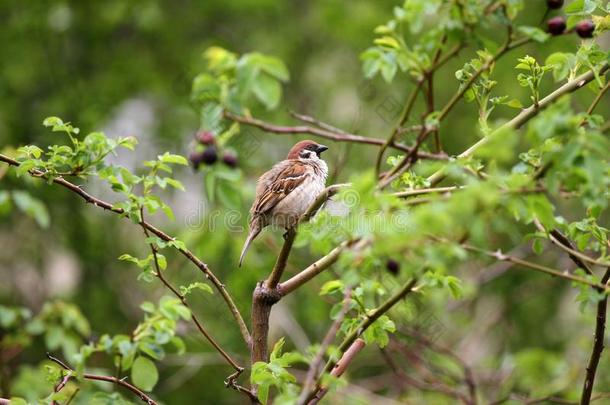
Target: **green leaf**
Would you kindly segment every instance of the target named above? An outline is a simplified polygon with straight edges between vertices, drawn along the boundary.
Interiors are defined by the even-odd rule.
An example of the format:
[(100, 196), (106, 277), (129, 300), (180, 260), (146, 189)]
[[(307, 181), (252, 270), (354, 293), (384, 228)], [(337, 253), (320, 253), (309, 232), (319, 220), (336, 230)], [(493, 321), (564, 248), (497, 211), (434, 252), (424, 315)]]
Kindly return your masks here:
[(170, 178), (167, 178), (165, 179), (167, 183), (168, 184), (173, 187), (182, 191), (185, 191), (185, 189), (183, 185), (180, 181)]
[(191, 92), (191, 100), (204, 102), (202, 101), (219, 100), (221, 92), (221, 88), (214, 77), (208, 74), (205, 73), (197, 75), (193, 81)]
[(183, 295), (187, 295), (191, 293), (194, 289), (198, 289), (205, 292), (212, 294), (213, 294), (213, 290), (212, 289), (209, 285), (202, 282), (195, 282), (193, 283), (192, 283), (187, 286), (180, 286), (180, 293)]
[(165, 270), (167, 267), (167, 261), (164, 255), (163, 255), (159, 253), (156, 254), (157, 260), (157, 262), (161, 270)]
[(58, 117), (54, 116), (52, 116), (45, 118), (43, 121), (43, 125), (46, 127), (51, 127), (64, 125), (63, 121)]
[(564, 8), (564, 12), (568, 14), (581, 12), (584, 6), (584, 0), (574, 0)]
[(28, 192), (16, 190), (12, 192), (13, 200), (18, 209), (34, 219), (39, 226), (46, 229), (50, 223), (50, 217), (45, 205), (40, 200), (33, 198)]
[(132, 366), (131, 377), (134, 384), (139, 388), (145, 391), (151, 391), (157, 383), (159, 377), (157, 368), (151, 360), (140, 355), (134, 362)]
[(165, 152), (164, 154), (159, 156), (158, 158), (161, 162), (171, 164), (176, 164), (188, 166), (188, 160), (184, 157), (180, 155), (174, 154), (170, 154), (169, 152)]
[(155, 308), (154, 304), (148, 301), (144, 301), (140, 306), (140, 308), (144, 311), (149, 313), (153, 313), (155, 312)]
[(266, 55), (258, 53), (251, 53), (243, 56), (242, 58), (248, 58), (251, 64), (259, 68), (263, 71), (280, 81), (285, 82), (289, 80), (289, 74), (288, 70), (285, 65), (280, 59)]
[(344, 283), (340, 280), (332, 280), (327, 282), (322, 286), (320, 291), (320, 295), (326, 295), (334, 293), (340, 291), (342, 291), (344, 287)]
[(550, 38), (550, 34), (547, 33), (536, 27), (528, 26), (519, 26), (518, 31), (537, 42), (543, 43)]
[(258, 76), (252, 84), (252, 90), (258, 100), (265, 105), (266, 108), (270, 110), (277, 107), (281, 98), (281, 85), (277, 80), (266, 74), (263, 74)]
[(504, 104), (512, 108), (522, 109), (523, 107), (522, 103), (517, 99), (512, 99)]

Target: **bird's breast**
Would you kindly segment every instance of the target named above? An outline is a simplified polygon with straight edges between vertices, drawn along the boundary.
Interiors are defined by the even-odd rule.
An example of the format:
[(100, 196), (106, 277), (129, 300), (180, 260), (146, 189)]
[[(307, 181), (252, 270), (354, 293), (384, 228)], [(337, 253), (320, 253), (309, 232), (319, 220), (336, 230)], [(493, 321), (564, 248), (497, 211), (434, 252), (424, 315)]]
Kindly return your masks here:
[(296, 225), (296, 221), (302, 216), (315, 200), (320, 193), (324, 190), (324, 182), (317, 179), (312, 179), (305, 182), (290, 193), (280, 202), (276, 206), (273, 210), (271, 218), (271, 224), (275, 226), (284, 228)]

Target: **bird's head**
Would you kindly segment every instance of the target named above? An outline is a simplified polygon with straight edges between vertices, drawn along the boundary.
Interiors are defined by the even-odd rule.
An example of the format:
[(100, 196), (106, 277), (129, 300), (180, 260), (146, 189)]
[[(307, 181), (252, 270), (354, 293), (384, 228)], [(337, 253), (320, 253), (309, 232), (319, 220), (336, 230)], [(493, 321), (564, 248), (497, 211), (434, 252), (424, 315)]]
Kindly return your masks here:
[(322, 152), (326, 151), (329, 147), (322, 145), (310, 140), (305, 140), (299, 142), (293, 146), (290, 150), (288, 154), (287, 159), (312, 159), (319, 158)]

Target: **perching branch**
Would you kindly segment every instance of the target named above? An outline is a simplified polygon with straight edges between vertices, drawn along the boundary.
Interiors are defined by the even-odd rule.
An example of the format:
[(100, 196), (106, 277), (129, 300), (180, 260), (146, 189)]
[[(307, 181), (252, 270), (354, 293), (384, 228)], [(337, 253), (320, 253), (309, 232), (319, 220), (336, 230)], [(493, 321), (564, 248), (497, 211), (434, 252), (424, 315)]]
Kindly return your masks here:
[[(90, 380), (103, 381), (112, 383), (120, 386), (130, 391), (140, 398), (144, 402), (149, 405), (158, 405), (155, 401), (138, 388), (122, 379), (114, 377), (84, 373), (83, 378)], [(47, 352), (47, 357), (65, 370), (75, 374), (75, 371), (65, 363), (57, 358), (48, 353)]]
[[(276, 303), (286, 294), (304, 283), (324, 269), (329, 267), (338, 257), (338, 253), (334, 260), (327, 260), (324, 268), (313, 275), (311, 270), (304, 274), (297, 280), (290, 282), (287, 287), (279, 284), (287, 263), (288, 258), (295, 238), (298, 224), (308, 221), (330, 197), (347, 184), (338, 184), (327, 187), (316, 199), (299, 219), (295, 227), (288, 230), (285, 235), (285, 241), (274, 266), (266, 280), (258, 283), (253, 292), (251, 317), (252, 329), (251, 358), (251, 364), (261, 361), (268, 362), (268, 351), (267, 342), (269, 326), (269, 319), (272, 307)], [(254, 386), (252, 391), (256, 390)]]
[[(221, 295), (229, 308), (238, 325), (243, 338), (246, 343), (250, 343), (250, 334), (241, 314), (239, 310), (224, 285), (209, 268), (205, 263), (198, 258), (189, 250), (186, 248), (175, 246), (173, 247), (201, 270), (205, 276), (214, 286)], [(93, 205), (120, 215), (125, 213), (123, 209), (115, 207), (111, 204), (95, 197), (87, 193), (80, 187), (60, 177), (55, 177), (53, 182), (64, 187), (77, 194), (87, 202)], [(140, 225), (161, 239), (167, 242), (175, 241), (175, 238), (171, 237), (151, 224), (142, 220)], [(20, 163), (10, 157), (0, 154), (0, 161), (7, 163), (12, 166), (19, 167)], [(46, 174), (37, 169), (33, 169), (28, 172), (33, 177), (42, 178), (46, 178)]]

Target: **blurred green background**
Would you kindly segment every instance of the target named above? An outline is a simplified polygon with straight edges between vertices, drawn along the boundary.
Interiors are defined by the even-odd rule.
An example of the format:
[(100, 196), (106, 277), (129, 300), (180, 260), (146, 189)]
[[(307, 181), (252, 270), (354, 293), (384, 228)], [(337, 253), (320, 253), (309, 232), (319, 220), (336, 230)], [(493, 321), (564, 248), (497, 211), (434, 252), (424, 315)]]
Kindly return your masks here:
[[(293, 123), (287, 109), (306, 113), (353, 132), (381, 138), (388, 136), (411, 86), (399, 75), (390, 86), (377, 79), (369, 81), (363, 79), (359, 54), (371, 44), (374, 27), (390, 19), (395, 0), (319, 0), (29, 1), (1, 0), (0, 5), (0, 148), (32, 143), (42, 146), (57, 142), (57, 138), (40, 124), (46, 116), (56, 115), (88, 132), (102, 129), (108, 136), (135, 136), (141, 141), (136, 153), (122, 153), (115, 159), (129, 166), (167, 150), (187, 155), (199, 122), (198, 112), (189, 101), (192, 78), (203, 69), (202, 51), (216, 44), (238, 53), (256, 51), (280, 57), (290, 69), (291, 79), (284, 89), (284, 99), (278, 111), (253, 110), (254, 115), (272, 122)], [(27, 190), (48, 207), (49, 227), (44, 227), (28, 216), (2, 210), (0, 220), (0, 304), (25, 305), (37, 313), (45, 301), (59, 298), (77, 305), (90, 323), (93, 337), (106, 333), (129, 333), (142, 316), (139, 304), (144, 300), (155, 301), (164, 291), (156, 284), (137, 281), (137, 269), (116, 259), (123, 253), (145, 253), (139, 228), (87, 205), (64, 189), (7, 177), (0, 180), (0, 190)], [(545, 378), (559, 369), (567, 376), (565, 359), (537, 361), (537, 350), (561, 354), (572, 339), (585, 351), (567, 354), (582, 364), (589, 342), (592, 318), (579, 316), (572, 295), (561, 282), (526, 273), (510, 272), (493, 281), (479, 297), (458, 304), (442, 296), (430, 296), (431, 313), (442, 328), (441, 341), (459, 348), (478, 367), (501, 368), (522, 360)], [(246, 268), (238, 269), (235, 264), (246, 233), (223, 226), (227, 213), (205, 199), (203, 173), (184, 169), (178, 175), (188, 189), (166, 199), (175, 208), (176, 222), (157, 220), (165, 229), (180, 236), (225, 282), (247, 319), (252, 288), (272, 264), (281, 240), (279, 234), (266, 233), (248, 255)], [(171, 404), (232, 403), (242, 399), (223, 386), (223, 378), (232, 370), (193, 332), (187, 336), (187, 356), (170, 356), (163, 363), (157, 397)], [(321, 277), (274, 309), (272, 336), (287, 335), (288, 345), (303, 349), (323, 336), (328, 326), (329, 305), (316, 294), (325, 279)], [(304, 137), (267, 134), (248, 128), (248, 136), (253, 137), (252, 150), (239, 151), (239, 167), (249, 196), (253, 195), (255, 179), (274, 162), (282, 158), (291, 144)], [(217, 295), (197, 295), (193, 307), (216, 337), (244, 363), (249, 358), (234, 325), (227, 326), (227, 310)], [(451, 114), (442, 136), (447, 152), (456, 153), (477, 139), (476, 110), (472, 104), (462, 104)], [(365, 162), (374, 162), (376, 148), (329, 143), (328, 159), (333, 182), (344, 181)], [(19, 364), (37, 365), (45, 356), (42, 343), (24, 353), (8, 368), (18, 384), (13, 395), (25, 395), (39, 389), (43, 396), (47, 388), (28, 383), (35, 369), (17, 368)], [(526, 90), (518, 86), (513, 68), (525, 50), (511, 52), (493, 75), (500, 84), (497, 91), (528, 101)], [(446, 101), (458, 86), (453, 73), (475, 53), (467, 48), (437, 75), (437, 100)], [(575, 50), (578, 38), (566, 36), (543, 46), (531, 45), (526, 51), (541, 60), (557, 49)], [(172, 280), (198, 281), (201, 275), (181, 257), (170, 257), (169, 270)], [(544, 0), (528, 2), (523, 21), (536, 26), (545, 14)], [(376, 353), (372, 350), (360, 359), (359, 378), (375, 376)], [(295, 271), (314, 259), (305, 247), (292, 256), (289, 271)], [(236, 223), (244, 226), (250, 200), (244, 196)], [(575, 106), (588, 105), (593, 94), (585, 91), (572, 98)], [(114, 194), (93, 183), (88, 190), (110, 201)], [(501, 106), (496, 117), (511, 117), (515, 111)], [(499, 38), (495, 32), (481, 32), (481, 38)], [(557, 294), (540, 294), (541, 289), (557, 290)], [(609, 104), (604, 100), (598, 111), (607, 111)], [(554, 86), (551, 80), (546, 81), (546, 91)], [(109, 366), (100, 358), (98, 367)]]

